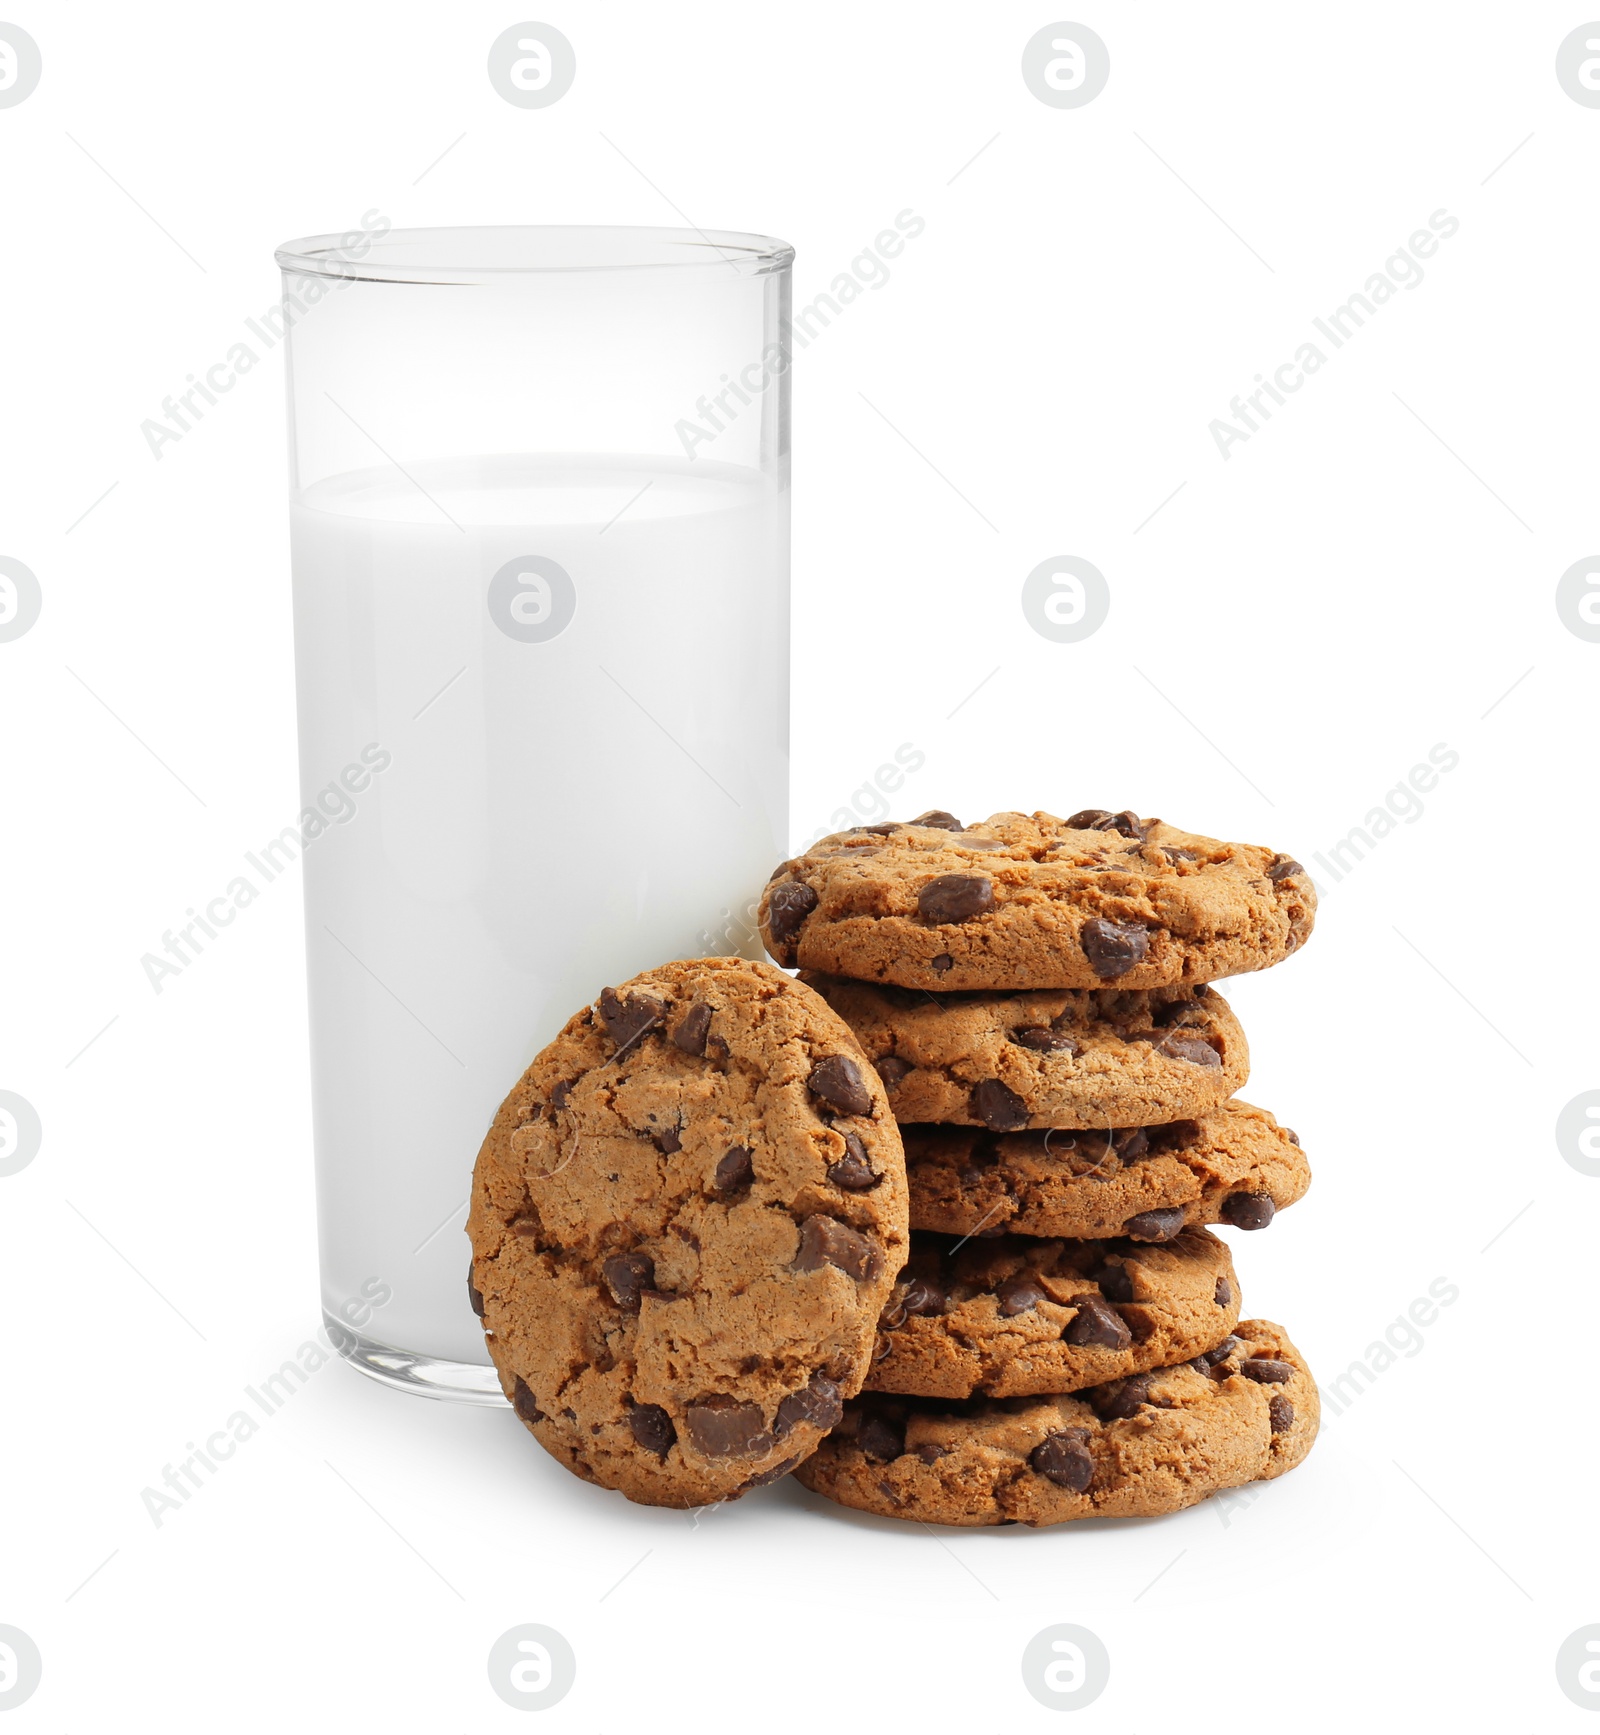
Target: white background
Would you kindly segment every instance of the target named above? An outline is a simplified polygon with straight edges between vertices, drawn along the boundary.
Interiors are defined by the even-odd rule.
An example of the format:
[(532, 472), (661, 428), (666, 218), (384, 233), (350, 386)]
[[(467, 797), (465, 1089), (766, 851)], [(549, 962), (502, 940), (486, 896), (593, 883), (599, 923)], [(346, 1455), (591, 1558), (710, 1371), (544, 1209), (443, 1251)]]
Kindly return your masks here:
[[(1022, 44), (1062, 12), (1015, 4), (565, 5), (544, 14), (575, 46), (577, 82), (551, 109), (510, 107), (484, 74), (490, 40), (528, 14), (480, 4), (133, 8), (84, 1), (7, 11), (42, 47), (40, 88), (1, 117), (5, 401), (0, 552), (28, 563), (45, 592), (38, 626), (0, 651), (5, 833), (3, 1076), (43, 1117), (42, 1154), (0, 1185), (0, 1301), (6, 1321), (0, 1616), (38, 1643), (45, 1681), (6, 1730), (524, 1727), (487, 1686), (488, 1647), (515, 1622), (556, 1626), (577, 1651), (578, 1682), (548, 1726), (1092, 1728), (1586, 1727), (1555, 1683), (1557, 1645), (1600, 1613), (1593, 1572), (1594, 1247), (1600, 1183), (1561, 1161), (1554, 1118), (1595, 1076), (1595, 646), (1566, 631), (1553, 604), (1558, 575), (1594, 550), (1596, 186), (1600, 117), (1557, 85), (1556, 46), (1588, 16), (1567, 6), (1094, 4), (1076, 12), (1110, 47), (1110, 84), (1083, 109), (1047, 108), (1022, 83)], [(329, 1367), (158, 1530), (139, 1499), (317, 1324), (299, 890), (286, 878), (158, 999), (138, 959), (296, 810), (281, 372), (276, 354), (157, 462), (138, 428), (278, 295), (271, 248), (288, 236), (350, 227), (375, 206), (397, 224), (607, 221), (759, 229), (792, 241), (807, 301), (908, 206), (927, 231), (802, 359), (796, 383), (794, 830), (811, 835), (906, 741), (927, 754), (896, 810), (1124, 807), (1299, 855), (1326, 891), (1316, 936), (1288, 966), (1229, 988), (1255, 1052), (1249, 1095), (1299, 1130), (1317, 1175), (1308, 1200), (1237, 1247), (1248, 1311), (1285, 1322), (1327, 1386), (1441, 1276), (1460, 1297), (1338, 1417), (1303, 1468), (1231, 1512), (1212, 1502), (1169, 1520), (942, 1533), (845, 1515), (790, 1484), (703, 1517), (640, 1509), (569, 1478), (506, 1415), (410, 1399)], [(1265, 427), (1222, 459), (1207, 428), (1441, 208), (1460, 231)], [(1112, 1656), (1104, 1697), (1065, 1720), (1026, 1695), (1018, 1663), (1035, 1631), (1063, 1620), (1092, 1628)], [(1111, 586), (1109, 622), (1081, 645), (1047, 643), (1022, 618), (1022, 578), (1063, 552), (1094, 561)], [(1337, 885), (1314, 863), (1441, 741), (1460, 764)]]

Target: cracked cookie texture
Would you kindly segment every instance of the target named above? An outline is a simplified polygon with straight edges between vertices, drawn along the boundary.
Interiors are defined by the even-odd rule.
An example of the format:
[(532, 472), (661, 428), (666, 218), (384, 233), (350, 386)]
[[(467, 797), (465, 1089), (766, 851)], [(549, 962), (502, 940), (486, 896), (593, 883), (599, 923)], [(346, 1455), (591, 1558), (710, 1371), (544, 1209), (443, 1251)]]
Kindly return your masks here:
[(503, 1103), (477, 1159), (468, 1227), (473, 1252), (469, 1291), (507, 1398), (542, 1445), (577, 1475), (644, 1503), (687, 1508), (730, 1498), (787, 1473), (824, 1437), (868, 1372), (878, 1326), (907, 1252), (907, 1199), (900, 1137), (881, 1084), (844, 1023), (808, 988), (762, 962), (715, 958), (666, 964), (605, 992), (538, 1055)]
[(1188, 1227), (1215, 1224), (1258, 1230), (1306, 1193), (1312, 1175), (1297, 1135), (1265, 1110), (1234, 1098), (1210, 1116), (1140, 1128), (995, 1134), (957, 1126), (911, 1125), (902, 1127), (914, 1228), (966, 1235), (1017, 1234), (1082, 1238), (1127, 1236), (1147, 1243), (1171, 1239)]
[(951, 1243), (943, 1236), (914, 1232), (910, 1257), (880, 1322), (878, 1349), (866, 1385), (873, 1391), (963, 1399), (978, 1393), (998, 1397), (1068, 1392), (1177, 1362), (1213, 1349), (1229, 1335), (1240, 1312), (1238, 1284), (1227, 1245), (1204, 1230), (1190, 1230), (1157, 1247), (1123, 1241), (1063, 1241), (1011, 1236)]
[(869, 983), (807, 970), (801, 976), (848, 1022), (887, 1088), (899, 1121), (983, 1126), (997, 1132), (1028, 1128), (1094, 1128), (1138, 1126), (1202, 1115), (1216, 1109), (1246, 1083), (1250, 1063), (1244, 1033), (1223, 997), (1205, 985), (1140, 991), (1105, 989), (941, 992)]
[(951, 990), (1118, 987), (1140, 990), (1203, 982), (1273, 966), (1299, 948), (1312, 930), (1316, 900), (1309, 874), (1293, 859), (1261, 846), (1218, 841), (1131, 813), (1088, 809), (1062, 820), (1048, 813), (1003, 812), (967, 826), (940, 810), (903, 824), (874, 825), (826, 837), (775, 871), (762, 896), (759, 918), (764, 944), (780, 964), (903, 987)]
[(1014, 1522), (1040, 1527), (1082, 1518), (1155, 1516), (1183, 1509), (1225, 1489), (1280, 1476), (1302, 1461), (1318, 1432), (1319, 1405), (1316, 1385), (1304, 1360), (1280, 1328), (1266, 1320), (1242, 1321), (1220, 1346), (1188, 1361), (1067, 1395), (973, 1400), (964, 1403), (867, 1393), (847, 1405), (841, 1423), (795, 1474), (804, 1486), (848, 1507), (922, 1523), (972, 1527)]

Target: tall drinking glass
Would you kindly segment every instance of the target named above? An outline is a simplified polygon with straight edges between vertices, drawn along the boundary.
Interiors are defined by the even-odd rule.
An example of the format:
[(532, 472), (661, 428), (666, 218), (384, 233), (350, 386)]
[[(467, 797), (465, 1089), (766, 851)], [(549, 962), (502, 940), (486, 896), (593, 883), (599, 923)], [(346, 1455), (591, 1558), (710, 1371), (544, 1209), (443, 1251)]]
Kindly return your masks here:
[(789, 247), (758, 235), (636, 228), (467, 228), (363, 232), (295, 241), (280, 249), (288, 330), (293, 580), (303, 820), (281, 842), (301, 853), (304, 871), (323, 1309), (333, 1341), (368, 1375), (433, 1397), (502, 1401), (468, 1298), (462, 1227), (473, 1159), (500, 1100), (539, 1047), (602, 986), (670, 958), (757, 949), (748, 911), (787, 834)]

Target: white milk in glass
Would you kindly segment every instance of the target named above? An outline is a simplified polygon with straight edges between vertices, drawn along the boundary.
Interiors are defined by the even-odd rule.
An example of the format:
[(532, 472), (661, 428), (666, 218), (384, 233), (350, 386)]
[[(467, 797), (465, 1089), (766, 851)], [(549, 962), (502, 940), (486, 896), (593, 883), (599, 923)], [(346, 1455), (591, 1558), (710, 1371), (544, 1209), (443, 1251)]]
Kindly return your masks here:
[(325, 1305), (334, 1310), (375, 1277), (394, 1293), (361, 1329), (373, 1339), (444, 1359), (485, 1363), (481, 1331), (466, 1302), (468, 1251), (462, 1228), (473, 1160), (498, 1104), (536, 1051), (601, 988), (670, 958), (742, 950), (760, 956), (747, 915), (785, 846), (787, 757), (786, 584), (787, 494), (756, 471), (699, 462), (562, 457), (461, 460), (343, 475), (314, 485), (293, 506), (293, 556), (302, 787), (306, 806), (340, 814), (304, 850)]

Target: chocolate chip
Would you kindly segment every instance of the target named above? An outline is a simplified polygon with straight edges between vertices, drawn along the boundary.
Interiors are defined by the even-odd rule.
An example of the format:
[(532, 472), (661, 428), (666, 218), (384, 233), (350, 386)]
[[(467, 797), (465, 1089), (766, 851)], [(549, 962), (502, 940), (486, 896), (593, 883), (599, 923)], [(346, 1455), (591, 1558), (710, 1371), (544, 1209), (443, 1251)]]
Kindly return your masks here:
[(784, 1397), (778, 1405), (773, 1432), (780, 1441), (798, 1424), (807, 1423), (825, 1432), (837, 1425), (844, 1413), (838, 1385), (818, 1372), (812, 1376), (807, 1386)]
[(824, 1058), (812, 1068), (807, 1081), (810, 1092), (846, 1115), (861, 1116), (870, 1115), (873, 1105), (872, 1096), (855, 1061), (846, 1055), (836, 1054)]
[(1277, 1384), (1286, 1383), (1294, 1377), (1295, 1370), (1292, 1364), (1269, 1356), (1255, 1356), (1243, 1362), (1239, 1371), (1254, 1382)]
[(653, 1260), (643, 1253), (635, 1252), (608, 1257), (602, 1264), (602, 1276), (617, 1306), (628, 1312), (639, 1312), (642, 1291), (655, 1287), (655, 1273)]
[(1084, 1429), (1075, 1428), (1052, 1432), (1030, 1453), (1029, 1462), (1034, 1471), (1053, 1482), (1074, 1492), (1082, 1493), (1091, 1485), (1094, 1474), (1094, 1462), (1088, 1447), (1089, 1433)]
[(1142, 841), (1149, 831), (1157, 821), (1142, 821), (1138, 815), (1129, 810), (1123, 810), (1112, 817), (1111, 827), (1126, 837)]
[(775, 887), (768, 895), (768, 925), (772, 938), (780, 944), (786, 944), (794, 939), (809, 914), (816, 908), (819, 901), (817, 893), (803, 881), (789, 880)]
[(925, 1466), (929, 1466), (950, 1453), (950, 1448), (933, 1442), (924, 1442), (913, 1449), (915, 1455)]
[(572, 1088), (580, 1081), (574, 1079), (560, 1081), (554, 1088), (551, 1094), (551, 1101), (553, 1109), (557, 1111), (562, 1111), (566, 1109)]
[(1166, 856), (1173, 860), (1191, 863), (1199, 860), (1198, 852), (1189, 849), (1171, 845), (1161, 845), (1161, 849)]
[(1126, 1419), (1134, 1416), (1142, 1405), (1151, 1402), (1149, 1395), (1151, 1376), (1146, 1373), (1121, 1381), (1115, 1389), (1101, 1388), (1095, 1395), (1095, 1406), (1099, 1415), (1106, 1420)]
[(1294, 1130), (1285, 1127), (1282, 1129), (1289, 1141), (1298, 1147), (1301, 1143), (1299, 1136)]
[(704, 1002), (694, 1002), (671, 1034), (673, 1045), (686, 1054), (700, 1056), (704, 1054), (712, 1016), (712, 1008)]
[(1286, 878), (1305, 874), (1305, 870), (1298, 862), (1287, 856), (1277, 855), (1266, 871), (1266, 877), (1275, 884)]
[(1294, 1407), (1290, 1400), (1280, 1394), (1274, 1394), (1269, 1401), (1269, 1409), (1270, 1431), (1275, 1434), (1285, 1432), (1292, 1428), (1295, 1418)]
[(931, 1279), (915, 1277), (906, 1281), (900, 1305), (906, 1315), (913, 1316), (942, 1314), (947, 1304), (947, 1293), (941, 1284)]
[(686, 1407), (685, 1420), (691, 1442), (702, 1455), (713, 1458), (759, 1456), (771, 1450), (775, 1440), (767, 1427), (762, 1409), (755, 1403), (735, 1401), (723, 1394)]
[(1144, 960), (1150, 947), (1148, 929), (1138, 924), (1117, 922), (1096, 916), (1083, 924), (1079, 937), (1084, 955), (1097, 976), (1103, 980), (1115, 979), (1127, 973)]
[(1169, 1057), (1207, 1068), (1221, 1068), (1222, 1058), (1215, 1048), (1202, 1037), (1181, 1029), (1172, 1029), (1155, 1041), (1156, 1049)]
[(1132, 1302), (1135, 1298), (1134, 1287), (1131, 1273), (1125, 1265), (1115, 1265), (1107, 1262), (1091, 1273), (1092, 1280), (1097, 1283), (1101, 1291), (1109, 1300), (1120, 1303)]
[(1208, 1371), (1229, 1360), (1240, 1347), (1240, 1340), (1235, 1336), (1229, 1335), (1220, 1345), (1193, 1358), (1191, 1365), (1202, 1371)]
[(843, 1190), (855, 1192), (870, 1190), (880, 1184), (883, 1177), (872, 1169), (863, 1141), (853, 1132), (846, 1132), (844, 1136), (846, 1147), (846, 1155), (827, 1169), (828, 1180)]
[(834, 1217), (818, 1213), (807, 1217), (802, 1224), (794, 1270), (802, 1272), (816, 1270), (830, 1263), (857, 1281), (874, 1279), (882, 1269), (883, 1251), (875, 1241)]
[(682, 1148), (680, 1128), (673, 1126), (653, 1135), (653, 1141), (657, 1149), (663, 1154), (673, 1154), (679, 1152)]
[(1148, 1131), (1144, 1128), (1117, 1129), (1111, 1140), (1117, 1156), (1121, 1162), (1130, 1163), (1145, 1155), (1150, 1147)]
[(1231, 1306), (1233, 1299), (1233, 1288), (1227, 1277), (1219, 1276), (1216, 1281), (1214, 1292), (1214, 1300), (1216, 1305), (1223, 1308)]
[(918, 912), (923, 919), (933, 924), (952, 924), (963, 923), (991, 909), (994, 903), (993, 882), (985, 875), (945, 874), (931, 879), (922, 888), (918, 897)]
[(960, 831), (965, 829), (961, 823), (955, 816), (944, 810), (929, 810), (908, 823), (914, 825), (951, 831)]
[(995, 1287), (995, 1293), (1001, 1317), (1011, 1317), (1035, 1309), (1040, 1302), (1046, 1299), (1046, 1292), (1033, 1278), (1025, 1274), (1018, 1274), (1007, 1278)]
[(753, 1180), (752, 1153), (748, 1148), (737, 1145), (730, 1147), (717, 1164), (713, 1178), (713, 1191), (724, 1197), (729, 1197), (747, 1188)]
[(905, 1453), (904, 1431), (882, 1415), (872, 1414), (863, 1418), (856, 1435), (856, 1444), (865, 1455), (878, 1461), (889, 1462)]
[(530, 1388), (520, 1376), (515, 1379), (512, 1400), (514, 1411), (524, 1422), (530, 1424), (548, 1419), (539, 1408)]
[(1029, 1116), (1029, 1112), (1022, 1098), (999, 1080), (981, 1081), (971, 1092), (970, 1103), (971, 1112), (992, 1131), (1014, 1130), (1026, 1126)]
[(1065, 821), (1065, 827), (1074, 830), (1099, 830), (1110, 829), (1113, 823), (1113, 816), (1109, 810), (1084, 809), (1076, 813)]
[(467, 1283), (469, 1302), (473, 1311), (480, 1319), (484, 1317), (485, 1307), (483, 1296), (475, 1285), (473, 1267), (469, 1264)]
[(901, 827), (900, 822), (891, 822), (884, 824), (876, 824), (857, 827), (852, 829), (865, 833), (882, 836), (891, 835), (897, 832)]
[(663, 1462), (677, 1437), (676, 1428), (668, 1412), (661, 1406), (653, 1404), (636, 1405), (628, 1411), (628, 1421), (636, 1443), (643, 1449), (656, 1454)]
[(614, 988), (607, 988), (602, 991), (599, 1002), (600, 1018), (607, 1032), (618, 1045), (612, 1057), (618, 1060), (641, 1041), (646, 1034), (660, 1026), (665, 1020), (667, 1005), (656, 997), (640, 994), (623, 1001)]
[(1015, 1043), (1040, 1053), (1063, 1053), (1074, 1055), (1078, 1053), (1080, 1046), (1076, 1038), (1068, 1032), (1042, 1026), (1031, 1026), (1012, 1031), (1010, 1039)]
[(1126, 1348), (1132, 1341), (1132, 1334), (1127, 1324), (1111, 1305), (1099, 1296), (1086, 1293), (1072, 1298), (1070, 1305), (1077, 1309), (1076, 1315), (1063, 1332), (1063, 1338), (1070, 1345), (1084, 1347)]
[(1221, 1219), (1229, 1224), (1244, 1230), (1258, 1230), (1270, 1224), (1276, 1213), (1276, 1204), (1269, 1194), (1240, 1192), (1226, 1198), (1221, 1207)]
[(1185, 1210), (1180, 1207), (1154, 1209), (1137, 1214), (1124, 1223), (1121, 1231), (1124, 1236), (1140, 1242), (1157, 1243), (1168, 1241), (1176, 1237), (1185, 1225)]
[(930, 962), (935, 973), (942, 975), (951, 969), (954, 961), (952, 956), (947, 953), (942, 953), (933, 957)]
[(875, 1068), (886, 1090), (892, 1091), (914, 1070), (911, 1064), (891, 1054), (875, 1062)]

